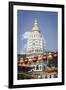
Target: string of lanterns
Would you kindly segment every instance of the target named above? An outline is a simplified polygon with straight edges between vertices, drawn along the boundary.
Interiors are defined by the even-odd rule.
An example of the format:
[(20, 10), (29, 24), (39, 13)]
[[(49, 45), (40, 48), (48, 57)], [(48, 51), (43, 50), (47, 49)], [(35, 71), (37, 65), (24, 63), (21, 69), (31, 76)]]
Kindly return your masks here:
[(17, 61), (18, 65), (25, 65), (34, 63), (44, 61), (50, 60), (54, 60), (58, 58), (58, 52), (49, 53), (51, 52), (49, 52), (47, 56), (47, 54), (45, 55), (41, 55), (30, 58), (25, 58), (25, 59), (21, 57), (19, 61), (18, 59), (18, 63)]

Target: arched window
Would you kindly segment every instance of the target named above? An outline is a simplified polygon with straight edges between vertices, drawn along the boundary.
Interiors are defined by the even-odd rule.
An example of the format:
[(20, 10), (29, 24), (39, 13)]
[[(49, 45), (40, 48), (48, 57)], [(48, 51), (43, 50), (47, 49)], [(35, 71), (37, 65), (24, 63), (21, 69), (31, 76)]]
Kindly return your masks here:
[(43, 71), (47, 70), (46, 69), (44, 65), (43, 67)]
[(41, 69), (41, 64), (40, 66), (40, 71)]
[(36, 67), (36, 70), (40, 69), (39, 68), (38, 64)]

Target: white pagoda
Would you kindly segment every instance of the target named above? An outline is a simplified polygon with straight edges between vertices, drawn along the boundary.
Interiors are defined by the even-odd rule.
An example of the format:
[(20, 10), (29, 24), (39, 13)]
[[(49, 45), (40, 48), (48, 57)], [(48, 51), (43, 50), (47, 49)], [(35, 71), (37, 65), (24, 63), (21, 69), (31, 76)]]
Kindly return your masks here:
[(30, 37), (27, 39), (27, 50), (26, 48), (27, 55), (37, 55), (44, 54), (44, 53), (46, 50), (46, 43), (44, 37), (43, 37), (41, 32), (40, 31), (39, 27), (38, 20), (39, 19), (35, 18), (34, 23)]

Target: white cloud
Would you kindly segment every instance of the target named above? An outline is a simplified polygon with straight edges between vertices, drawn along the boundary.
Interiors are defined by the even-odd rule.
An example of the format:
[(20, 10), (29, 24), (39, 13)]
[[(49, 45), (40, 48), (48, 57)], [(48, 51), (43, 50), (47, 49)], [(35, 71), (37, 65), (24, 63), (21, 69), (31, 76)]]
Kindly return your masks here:
[(28, 39), (30, 37), (31, 33), (32, 32), (25, 32), (23, 35), (24, 40), (25, 39)]

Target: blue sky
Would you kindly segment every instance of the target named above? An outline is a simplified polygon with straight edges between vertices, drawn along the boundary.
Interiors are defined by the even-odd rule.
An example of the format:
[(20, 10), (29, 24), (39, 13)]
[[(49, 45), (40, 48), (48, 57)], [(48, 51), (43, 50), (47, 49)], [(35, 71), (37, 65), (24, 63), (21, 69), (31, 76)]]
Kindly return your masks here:
[(17, 29), (18, 27), (17, 36), (17, 50), (18, 54), (26, 53), (25, 52), (26, 42), (27, 34), (25, 33), (33, 31), (32, 30), (32, 29), (34, 22), (35, 17), (39, 18), (38, 19), (40, 30), (42, 33), (42, 34), (44, 37), (46, 41), (47, 49), (47, 51), (57, 51), (58, 47), (58, 20), (57, 22), (58, 18), (58, 13), (57, 12), (43, 11), (36, 11), (22, 10), (18, 10), (17, 15), (17, 23), (18, 21)]

